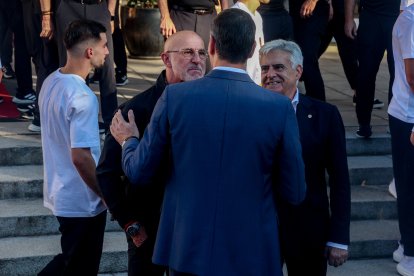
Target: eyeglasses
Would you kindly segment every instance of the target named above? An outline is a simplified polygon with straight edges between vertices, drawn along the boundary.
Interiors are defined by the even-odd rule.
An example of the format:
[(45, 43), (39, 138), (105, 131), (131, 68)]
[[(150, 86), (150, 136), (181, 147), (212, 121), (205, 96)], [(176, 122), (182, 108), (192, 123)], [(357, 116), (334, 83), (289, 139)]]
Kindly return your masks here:
[(186, 59), (190, 59), (194, 58), (196, 52), (197, 52), (200, 59), (203, 60), (207, 59), (208, 57), (207, 51), (204, 49), (198, 49), (187, 48), (179, 50), (175, 50), (165, 51), (168, 53), (180, 53)]
[(261, 72), (263, 73), (267, 73), (269, 71), (270, 67), (270, 66), (277, 72), (282, 72), (286, 70), (288, 68), (282, 64), (273, 64), (271, 65), (262, 65), (261, 68)]

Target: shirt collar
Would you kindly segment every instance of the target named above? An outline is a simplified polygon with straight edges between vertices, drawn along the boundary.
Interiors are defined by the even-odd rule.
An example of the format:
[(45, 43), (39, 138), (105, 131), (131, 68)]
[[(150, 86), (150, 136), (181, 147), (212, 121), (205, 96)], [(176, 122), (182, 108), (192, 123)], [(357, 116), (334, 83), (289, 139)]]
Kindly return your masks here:
[(247, 74), (247, 71), (242, 69), (232, 67), (220, 66), (216, 66), (218, 67), (214, 67), (213, 70), (218, 70), (229, 71), (239, 73), (243, 73)]
[(295, 113), (296, 113), (298, 102), (299, 104), (299, 92), (297, 88), (295, 95), (292, 100), (291, 102), (293, 107), (295, 111)]

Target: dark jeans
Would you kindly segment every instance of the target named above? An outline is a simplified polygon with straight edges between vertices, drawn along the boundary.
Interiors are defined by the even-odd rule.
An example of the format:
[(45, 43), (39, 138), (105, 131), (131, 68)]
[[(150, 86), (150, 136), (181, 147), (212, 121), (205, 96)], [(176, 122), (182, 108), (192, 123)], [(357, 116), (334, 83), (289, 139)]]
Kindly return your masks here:
[(356, 110), (359, 126), (368, 126), (370, 125), (373, 102), (375, 95), (375, 86), (376, 78), (382, 58), (386, 49), (387, 52), (387, 60), (390, 77), (389, 86), (388, 101), (392, 96), (392, 84), (394, 80), (394, 66), (392, 46), (392, 29), (397, 17), (392, 17), (382, 16), (375, 14), (363, 9), (360, 13), (359, 24), (357, 39), (358, 55), (359, 67), (356, 94)]
[(290, 11), (292, 16), (294, 31), (294, 36), (295, 40), (301, 48), (304, 60), (303, 61), (303, 70), (302, 79), (303, 79), (306, 91), (306, 95), (320, 100), (325, 101), (325, 89), (319, 66), (319, 50), (321, 46), (321, 39), (324, 34), (328, 23), (329, 11), (329, 5), (324, 1), (319, 1), (313, 13), (313, 15), (306, 19), (301, 18), (299, 15), (299, 10)]
[[(14, 43), (15, 51), (14, 53), (15, 69), (17, 84), (17, 93), (21, 96), (23, 96), (32, 90), (32, 82), (31, 59), (27, 50), (24, 32), (24, 28), (22, 10), (22, 5), (21, 1), (16, 1), (0, 0), (0, 44), (1, 46), (9, 29), (14, 33)], [(2, 51), (0, 46), (0, 56), (2, 55), (1, 51)]]
[(319, 52), (319, 57), (324, 53), (334, 37), (338, 48), (339, 54), (345, 74), (351, 89), (356, 90), (357, 84), (358, 65), (357, 54), (356, 40), (350, 38), (346, 36), (344, 30), (344, 26), (345, 22), (343, 13), (339, 13), (334, 12), (333, 19), (329, 22), (325, 33), (322, 38), (320, 47)]
[(265, 42), (271, 41), (277, 39), (293, 40), (293, 25), (292, 20), (289, 14), (286, 10), (278, 11), (274, 11), (264, 10), (260, 11), (263, 21), (263, 28), (264, 38)]
[(62, 233), (61, 242), (62, 253), (55, 256), (38, 275), (43, 276), (47, 275), (54, 276), (64, 275), (71, 276), (75, 275), (96, 276), (98, 272), (101, 257), (106, 219), (106, 211), (94, 217), (57, 217), (60, 226), (58, 230)]
[(404, 246), (404, 255), (414, 257), (414, 183), (413, 179), (414, 165), (414, 147), (409, 140), (414, 124), (404, 122), (390, 115), (389, 120), (392, 148), (393, 167), (397, 197), (397, 205), (399, 221), (399, 227), (401, 235), (401, 241)]

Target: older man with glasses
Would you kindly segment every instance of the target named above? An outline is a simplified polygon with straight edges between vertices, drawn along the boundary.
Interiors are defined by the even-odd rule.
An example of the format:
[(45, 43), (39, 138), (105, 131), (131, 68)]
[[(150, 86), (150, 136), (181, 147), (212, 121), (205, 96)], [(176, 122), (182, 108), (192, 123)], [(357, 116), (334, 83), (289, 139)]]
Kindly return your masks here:
[[(121, 161), (121, 153), (122, 149), (111, 134), (106, 135), (105, 142), (97, 169), (97, 178), (106, 202), (111, 213), (125, 231), (128, 243), (128, 276), (145, 275), (160, 276), (164, 275), (165, 268), (152, 263), (151, 259), (157, 231), (166, 174), (168, 170), (165, 162), (159, 166), (159, 172), (152, 181), (153, 185), (145, 187), (131, 189), (129, 181), (124, 176)], [(150, 120), (154, 107), (165, 88), (169, 84), (194, 80), (204, 76), (206, 59), (208, 55), (204, 47), (204, 43), (200, 36), (191, 31), (182, 31), (174, 34), (167, 39), (161, 57), (166, 67), (159, 76), (154, 86), (133, 98), (119, 107), (126, 119), (128, 110), (132, 109), (136, 115), (135, 122), (142, 134)]]

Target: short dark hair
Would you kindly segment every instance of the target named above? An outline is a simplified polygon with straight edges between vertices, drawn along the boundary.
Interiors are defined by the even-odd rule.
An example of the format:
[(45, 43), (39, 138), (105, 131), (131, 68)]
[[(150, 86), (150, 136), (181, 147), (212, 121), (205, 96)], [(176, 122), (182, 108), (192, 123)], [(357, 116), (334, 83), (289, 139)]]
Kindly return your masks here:
[(252, 49), (255, 39), (256, 26), (253, 20), (249, 14), (239, 9), (232, 8), (223, 11), (215, 18), (211, 30), (211, 34), (215, 40), (217, 53), (220, 59), (226, 60), (232, 63), (242, 63), (246, 62)]
[(66, 49), (69, 50), (73, 48), (76, 45), (85, 41), (89, 40), (93, 40), (98, 41), (101, 39), (100, 34), (102, 33), (106, 33), (106, 28), (101, 24), (95, 21), (82, 19), (83, 20), (76, 20), (71, 22), (67, 28), (65, 32), (64, 41)]

